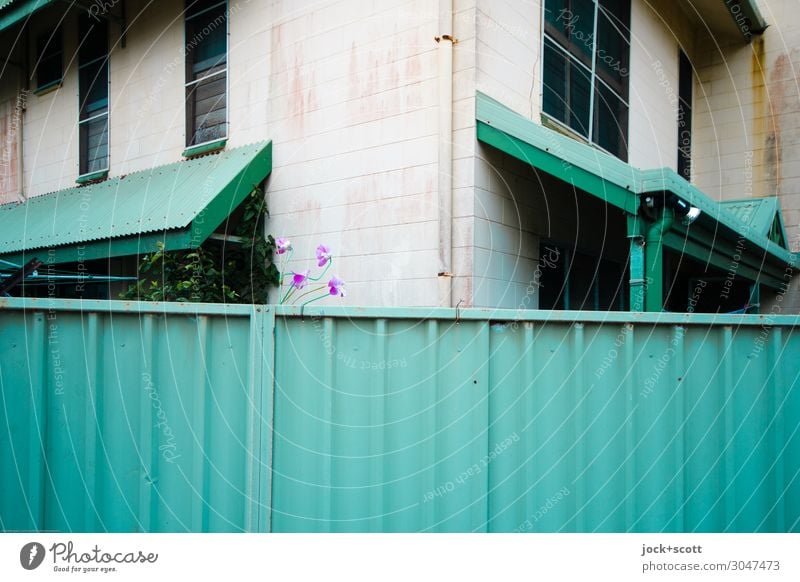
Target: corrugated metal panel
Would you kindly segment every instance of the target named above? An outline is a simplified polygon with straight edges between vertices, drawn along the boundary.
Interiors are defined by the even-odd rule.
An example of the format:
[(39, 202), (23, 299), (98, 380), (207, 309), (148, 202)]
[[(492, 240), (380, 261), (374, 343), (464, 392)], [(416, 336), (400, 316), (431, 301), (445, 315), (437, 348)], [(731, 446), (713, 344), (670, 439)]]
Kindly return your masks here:
[(31, 312), (3, 310), (0, 314), (0, 420), (0, 527), (6, 530), (108, 531), (226, 531), (257, 530), (260, 511), (263, 473), (260, 462), (263, 419), (270, 418), (271, 400), (262, 394), (264, 371), (256, 337), (260, 337), (265, 313), (233, 308), (215, 311), (182, 309), (166, 312), (162, 308), (140, 313), (125, 310), (85, 313), (58, 310)]
[[(0, 254), (146, 233), (185, 228), (207, 207), (222, 190), (236, 180), (252, 164), (263, 168), (259, 180), (264, 179), (271, 169), (270, 144), (266, 142), (242, 147), (212, 155), (166, 165), (116, 178), (97, 184), (73, 188), (32, 198), (24, 204), (7, 204), (0, 207)], [(243, 184), (250, 191), (255, 184)]]
[[(0, 525), (4, 529), (136, 530), (421, 531), (800, 531), (800, 358), (799, 317), (502, 311), (423, 309), (280, 308), (251, 311), (244, 307), (21, 300), (0, 300), (0, 377), (3, 399), (0, 415)], [(143, 375), (151, 377), (181, 457), (169, 464), (158, 449), (167, 443)], [(49, 341), (49, 315), (55, 313), (57, 345)]]
[(791, 325), (762, 326), (764, 319), (718, 319), (715, 325), (702, 318), (636, 318), (629, 316), (559, 314), (562, 321), (542, 312), (515, 326), (486, 319), (463, 320), (420, 318), (387, 318), (374, 311), (363, 317), (279, 318), (276, 337), (274, 531), (800, 531), (800, 516), (800, 393), (798, 389), (800, 338)]
[(768, 238), (776, 219), (779, 224), (780, 236), (774, 241), (786, 248), (786, 235), (782, 219), (779, 201), (776, 196), (770, 197), (728, 201), (721, 202), (722, 207), (731, 212), (752, 230)]

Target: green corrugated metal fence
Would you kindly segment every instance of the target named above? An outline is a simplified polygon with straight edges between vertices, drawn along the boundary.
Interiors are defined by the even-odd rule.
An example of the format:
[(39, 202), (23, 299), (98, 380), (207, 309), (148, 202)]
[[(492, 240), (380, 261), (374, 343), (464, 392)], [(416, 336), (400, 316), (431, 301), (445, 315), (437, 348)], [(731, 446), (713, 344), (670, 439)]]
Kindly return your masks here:
[(736, 316), (410, 309), (295, 308), (19, 300), (0, 300), (0, 527), (5, 530), (146, 531), (800, 531), (800, 341), (794, 316)]

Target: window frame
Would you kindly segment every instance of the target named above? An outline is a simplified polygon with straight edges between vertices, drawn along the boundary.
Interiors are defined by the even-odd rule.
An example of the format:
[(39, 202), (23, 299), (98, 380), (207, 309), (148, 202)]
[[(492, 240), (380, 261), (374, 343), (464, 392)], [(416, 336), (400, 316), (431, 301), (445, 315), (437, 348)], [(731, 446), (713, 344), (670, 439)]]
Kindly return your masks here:
[[(105, 177), (110, 169), (110, 115), (111, 111), (110, 88), (110, 55), (109, 28), (106, 20), (95, 20), (86, 15), (80, 15), (88, 21), (90, 26), (95, 26), (102, 22), (105, 33), (105, 53), (83, 62), (81, 58), (79, 45), (77, 53), (78, 87), (78, 181), (80, 183), (94, 179)], [(100, 62), (105, 69), (106, 88), (105, 97), (105, 111), (94, 115), (90, 113), (84, 118), (85, 110), (88, 104), (88, 92), (84, 99), (81, 80), (83, 71), (93, 67)], [(84, 149), (83, 127), (105, 117), (106, 151), (104, 168), (88, 169), (89, 157), (88, 143)], [(81, 19), (78, 23), (79, 37), (79, 43), (83, 43), (85, 39), (81, 37)], [(91, 81), (91, 88), (97, 80), (97, 76)]]
[[(185, 0), (184, 9), (183, 44), (185, 55), (184, 103), (185, 113), (185, 150), (184, 155), (192, 155), (192, 152), (205, 150), (210, 146), (217, 146), (224, 147), (230, 132), (230, 90), (229, 57), (230, 8), (228, 0), (220, 0), (189, 16), (189, 7), (195, 0)], [(189, 79), (193, 76), (191, 56), (191, 51), (187, 51), (189, 21), (219, 7), (221, 4), (225, 9), (225, 61), (223, 70), (215, 72), (198, 79)], [(225, 74), (225, 110), (224, 135), (196, 143), (192, 143), (197, 130), (195, 125), (196, 115), (190, 115), (190, 86), (194, 86), (205, 80)]]
[[(630, 86), (630, 36), (632, 0), (627, 2), (629, 12), (627, 41), (628, 45), (626, 82), (624, 96), (598, 72), (597, 62), (598, 58), (598, 15), (601, 10), (606, 11), (605, 7), (600, 6), (600, 0), (592, 0), (594, 8), (591, 59), (591, 67), (586, 64), (583, 59), (572, 54), (564, 44), (568, 39), (558, 31), (551, 32), (547, 29), (553, 26), (547, 22), (546, 1), (541, 2), (542, 35), (541, 33), (540, 52), (542, 65), (540, 69), (539, 79), (542, 89), (541, 114), (546, 120), (565, 132), (589, 143), (607, 153), (627, 162), (629, 158)], [(584, 133), (544, 110), (545, 78), (545, 45), (548, 40), (562, 56), (567, 59), (568, 66), (573, 63), (589, 75), (590, 86), (589, 98), (588, 131)], [(604, 87), (620, 100), (626, 109), (625, 132), (623, 139), (624, 150), (623, 157), (603, 147), (595, 137), (596, 125), (595, 117), (597, 92), (596, 83), (601, 83)], [(619, 125), (619, 118), (615, 117), (615, 122)]]
[[(678, 77), (677, 126), (678, 131), (677, 150), (677, 173), (689, 183), (691, 180), (693, 144), (693, 126), (692, 122), (694, 93), (694, 75), (693, 66), (687, 54), (679, 47), (678, 54)], [(683, 140), (684, 133), (688, 135), (688, 143), (684, 145)]]

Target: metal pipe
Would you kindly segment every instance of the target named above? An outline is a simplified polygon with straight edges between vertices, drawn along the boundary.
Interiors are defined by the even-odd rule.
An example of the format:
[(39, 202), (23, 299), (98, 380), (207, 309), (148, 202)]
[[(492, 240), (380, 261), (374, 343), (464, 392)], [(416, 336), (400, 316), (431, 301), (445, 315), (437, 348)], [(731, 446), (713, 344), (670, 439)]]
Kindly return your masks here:
[(453, 190), (452, 186), (453, 150), (452, 134), (453, 122), (453, 0), (439, 0), (439, 27), (440, 35), (436, 39), (439, 45), (438, 66), (439, 115), (438, 158), (438, 250), (439, 306), (453, 307), (453, 278), (452, 265), (453, 261), (452, 238), (453, 212)]
[(665, 207), (661, 209), (659, 218), (649, 226), (645, 240), (645, 253), (647, 281), (645, 299), (645, 310), (649, 312), (659, 312), (663, 310), (664, 303), (663, 282), (663, 236), (668, 232), (674, 221), (674, 212), (671, 208)]

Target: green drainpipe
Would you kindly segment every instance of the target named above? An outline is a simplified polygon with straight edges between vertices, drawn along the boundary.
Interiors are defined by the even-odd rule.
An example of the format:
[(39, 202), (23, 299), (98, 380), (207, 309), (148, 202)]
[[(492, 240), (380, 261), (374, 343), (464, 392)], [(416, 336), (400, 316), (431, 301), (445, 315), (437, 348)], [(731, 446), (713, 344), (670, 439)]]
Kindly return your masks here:
[(664, 304), (663, 286), (663, 238), (674, 222), (674, 211), (669, 208), (663, 208), (659, 219), (649, 226), (645, 239), (645, 253), (647, 281), (645, 299), (645, 312), (662, 312)]
[(644, 312), (645, 283), (645, 265), (643, 221), (638, 215), (627, 215), (627, 222), (628, 236), (630, 247), (630, 276), (629, 280), (630, 296), (630, 311), (637, 312)]

